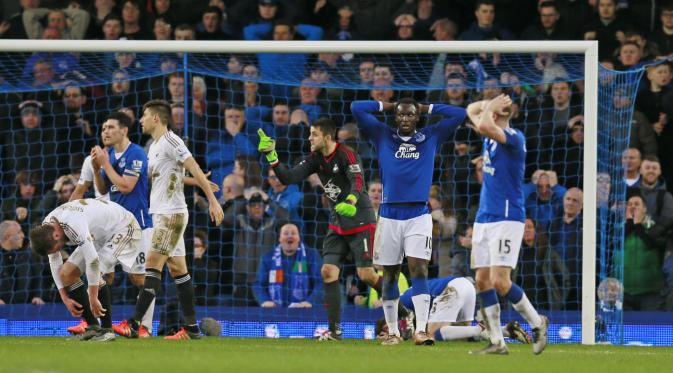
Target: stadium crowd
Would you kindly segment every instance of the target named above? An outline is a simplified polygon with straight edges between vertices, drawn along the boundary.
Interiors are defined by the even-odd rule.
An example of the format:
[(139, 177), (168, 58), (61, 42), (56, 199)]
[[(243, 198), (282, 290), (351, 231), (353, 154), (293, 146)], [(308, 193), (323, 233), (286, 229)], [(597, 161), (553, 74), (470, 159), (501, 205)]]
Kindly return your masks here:
[[(102, 121), (112, 110), (122, 110), (135, 121), (130, 140), (148, 149), (150, 139), (140, 133), (139, 110), (148, 99), (160, 98), (172, 103), (172, 130), (186, 139), (196, 159), (222, 189), (218, 196), (226, 216), (222, 227), (209, 227), (208, 210), (203, 197), (188, 187), (191, 223), (186, 234), (199, 305), (278, 306), (310, 307), (321, 291), (319, 250), (327, 229), (327, 201), (319, 180), (312, 178), (299, 185), (283, 185), (259, 157), (257, 128), (276, 138), (280, 161), (293, 165), (309, 152), (308, 135), (310, 123), (325, 115), (339, 123), (338, 140), (358, 151), (366, 169), (368, 191), (375, 208), (382, 202), (376, 151), (359, 133), (348, 106), (353, 99), (368, 99), (390, 102), (406, 97), (461, 106), (505, 92), (514, 98), (513, 126), (523, 131), (527, 141), (526, 227), (519, 266), (514, 275), (537, 309), (578, 310), (581, 302), (583, 170), (583, 81), (569, 79), (572, 62), (556, 55), (541, 53), (518, 57), (495, 54), (410, 56), (268, 54), (217, 56), (203, 62), (213, 74), (183, 73), (183, 55), (40, 53), (0, 55), (0, 83), (2, 222), (0, 226), (0, 304), (59, 302), (46, 261), (31, 255), (24, 234), (51, 210), (69, 200), (78, 183), (84, 158), (99, 141)], [(623, 266), (624, 310), (673, 310), (673, 153), (665, 144), (673, 144), (673, 84), (673, 66), (666, 58), (673, 54), (673, 5), (660, 1), (598, 0), (518, 1), (348, 0), (141, 0), (20, 0), (14, 9), (4, 1), (0, 37), (8, 39), (275, 40), (598, 40), (601, 65), (612, 70), (646, 69), (636, 95), (635, 85), (621, 84), (599, 108), (601, 119), (625, 124), (630, 137), (616, 174), (599, 166), (597, 201), (600, 216), (612, 223), (624, 218), (624, 247), (607, 244), (609, 263), (600, 263), (611, 277), (621, 277), (617, 270)], [(466, 125), (440, 150), (429, 202), (435, 228), (430, 276), (469, 276), (472, 229), (482, 177), (481, 141)], [(355, 267), (345, 268), (342, 282), (350, 304), (378, 306), (377, 295), (356, 279)], [(310, 278), (303, 289), (291, 289), (288, 281), (280, 297), (269, 281), (272, 272), (280, 269), (277, 259), (289, 268), (305, 268)], [(134, 303), (138, 292), (120, 271), (113, 289), (114, 303)], [(525, 85), (518, 66), (548, 84)], [(287, 290), (302, 290), (305, 302), (289, 302)], [(626, 200), (616, 199), (616, 190), (628, 187)], [(611, 84), (611, 75), (601, 76), (601, 84)]]

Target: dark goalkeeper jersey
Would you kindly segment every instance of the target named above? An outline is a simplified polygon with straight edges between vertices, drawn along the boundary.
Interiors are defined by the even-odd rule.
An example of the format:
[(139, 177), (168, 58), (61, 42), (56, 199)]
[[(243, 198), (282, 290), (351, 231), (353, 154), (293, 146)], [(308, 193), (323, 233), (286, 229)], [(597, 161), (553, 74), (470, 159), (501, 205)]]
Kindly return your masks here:
[[(317, 152), (313, 152), (305, 157), (298, 165), (290, 169), (279, 163), (273, 169), (281, 182), (286, 185), (300, 182), (313, 173), (317, 173), (323, 185), (324, 192), (330, 204), (330, 223), (329, 228), (341, 234), (353, 234), (358, 232), (376, 221), (373, 208), (366, 192), (362, 163), (359, 156), (349, 147), (338, 143), (335, 151), (327, 157)], [(334, 208), (337, 203), (344, 202), (349, 194), (355, 195), (358, 200), (356, 205), (357, 209), (356, 215), (352, 217), (345, 217), (336, 213)]]

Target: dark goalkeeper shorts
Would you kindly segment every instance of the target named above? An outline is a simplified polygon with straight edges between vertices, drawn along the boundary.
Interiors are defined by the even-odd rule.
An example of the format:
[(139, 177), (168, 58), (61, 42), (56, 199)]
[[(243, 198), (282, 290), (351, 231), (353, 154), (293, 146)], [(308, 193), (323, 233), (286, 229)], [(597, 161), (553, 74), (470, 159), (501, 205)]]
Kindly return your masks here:
[(327, 234), (323, 242), (323, 248), (322, 252), (324, 264), (330, 264), (339, 266), (345, 262), (347, 257), (352, 254), (356, 267), (372, 267), (373, 249), (373, 245), (375, 233), (375, 224), (371, 224), (363, 226), (361, 231), (350, 234), (342, 234), (330, 229)]

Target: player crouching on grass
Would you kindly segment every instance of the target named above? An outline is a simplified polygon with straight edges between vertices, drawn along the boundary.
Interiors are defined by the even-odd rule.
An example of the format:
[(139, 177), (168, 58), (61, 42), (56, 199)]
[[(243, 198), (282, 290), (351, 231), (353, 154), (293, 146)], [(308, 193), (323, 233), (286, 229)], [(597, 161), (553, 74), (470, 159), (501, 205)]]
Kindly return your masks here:
[[(467, 339), (476, 341), (490, 339), (484, 323), (480, 322), (474, 326), (469, 325), (474, 319), (476, 299), (476, 293), (473, 279), (465, 277), (457, 277), (450, 276), (446, 277), (428, 280), (429, 291), (432, 298), (427, 327), (428, 333), (434, 335), (436, 341), (450, 341)], [(501, 330), (504, 336), (526, 344), (530, 343), (530, 338), (516, 321), (511, 321)], [(414, 293), (412, 288), (408, 288), (400, 297), (400, 302), (406, 307), (413, 310), (414, 306), (412, 299)], [(388, 328), (384, 317), (376, 322), (376, 335), (384, 339), (388, 334)]]
[[(112, 273), (117, 261), (128, 267), (133, 265), (141, 249), (141, 229), (132, 213), (115, 203), (96, 199), (82, 199), (66, 203), (55, 209), (45, 217), (43, 224), (35, 227), (29, 233), (31, 247), (36, 254), (49, 257), (52, 276), (65, 306), (74, 317), (83, 317), (88, 325), (86, 331), (78, 336), (79, 339), (105, 341), (114, 339), (114, 334), (111, 329), (101, 329), (98, 318), (106, 317), (110, 311), (110, 295), (109, 288), (101, 278), (101, 273)], [(68, 243), (78, 246), (64, 264), (60, 251)], [(79, 277), (86, 273), (88, 288), (88, 297), (86, 287)]]

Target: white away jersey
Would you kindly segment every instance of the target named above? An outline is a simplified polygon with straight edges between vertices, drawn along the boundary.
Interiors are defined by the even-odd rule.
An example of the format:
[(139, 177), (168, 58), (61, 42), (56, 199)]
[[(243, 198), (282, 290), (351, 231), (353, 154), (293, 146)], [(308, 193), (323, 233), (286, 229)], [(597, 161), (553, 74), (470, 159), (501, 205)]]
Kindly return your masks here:
[(114, 202), (97, 199), (80, 199), (63, 204), (54, 210), (45, 217), (43, 223), (51, 223), (54, 219), (58, 221), (65, 233), (70, 243), (77, 246), (83, 245), (89, 237), (98, 251), (114, 234), (128, 225), (130, 221), (135, 219), (134, 215)]
[(102, 198), (109, 201), (109, 194), (101, 195), (94, 181), (94, 171), (92, 163), (91, 157), (92, 156), (88, 155), (83, 162), (79, 180), (78, 179), (78, 184), (82, 186), (85, 182), (89, 182), (93, 185), (96, 198)]
[(185, 170), (182, 162), (193, 156), (185, 145), (181, 138), (169, 130), (156, 141), (151, 144), (148, 155), (149, 163), (149, 173), (151, 180), (150, 205), (149, 210), (150, 214), (161, 214), (188, 213), (187, 206), (184, 194), (184, 185), (183, 181)]

